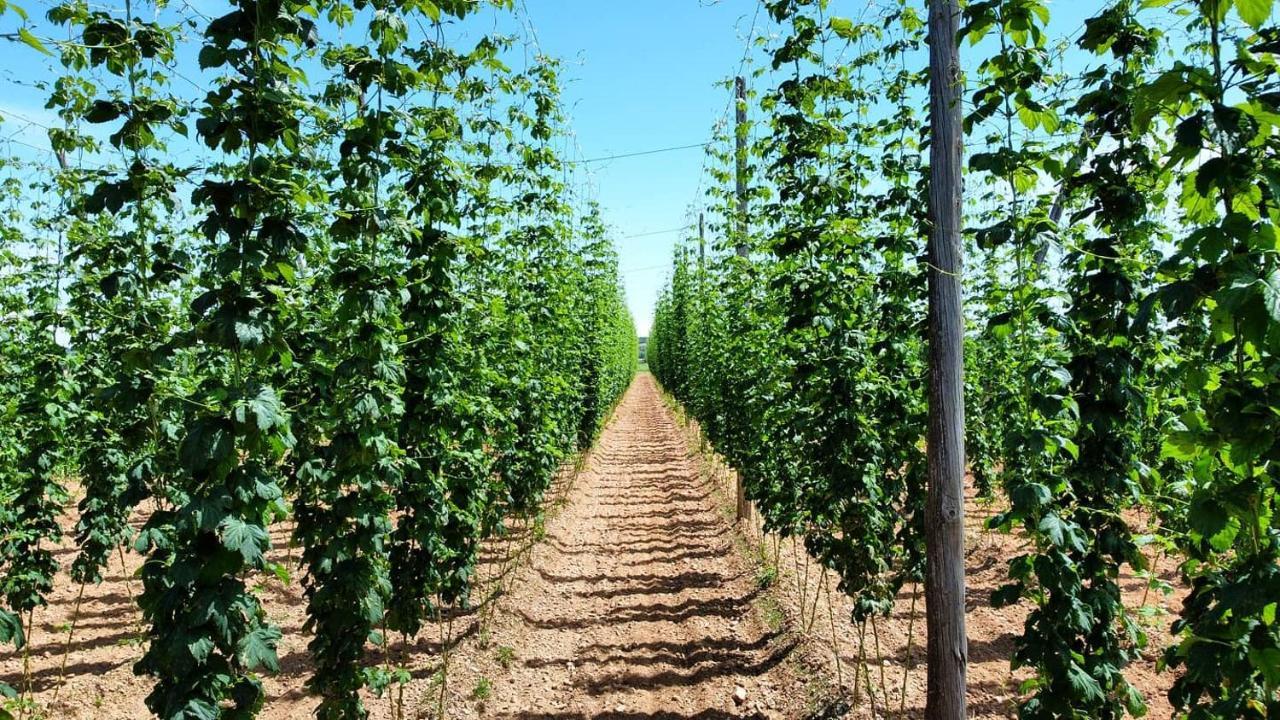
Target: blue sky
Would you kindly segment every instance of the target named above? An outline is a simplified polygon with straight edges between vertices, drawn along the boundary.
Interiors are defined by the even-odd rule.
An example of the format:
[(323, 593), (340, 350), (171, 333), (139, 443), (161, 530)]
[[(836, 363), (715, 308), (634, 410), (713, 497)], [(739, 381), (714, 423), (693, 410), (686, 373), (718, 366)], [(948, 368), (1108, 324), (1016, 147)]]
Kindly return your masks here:
[[(525, 0), (520, 13), (531, 20), (539, 49), (563, 60), (562, 89), (579, 157), (587, 159), (705, 142), (726, 108), (727, 93), (717, 84), (738, 67), (758, 4), (755, 0), (656, 0), (641, 2), (605, 0)], [(704, 154), (697, 147), (683, 150), (584, 164), (582, 173), (615, 235), (629, 302), (640, 334), (647, 334), (654, 303), (670, 263), (673, 246), (682, 233), (668, 231), (687, 224), (686, 212), (698, 187)], [(31, 86), (36, 80), (56, 77), (57, 63), (17, 42), (0, 42), (0, 114), (4, 115), (0, 138), (9, 140), (7, 149), (17, 156), (50, 160), (45, 127), (60, 124), (53, 112), (43, 109), (46, 93)], [(55, 33), (42, 18), (52, 0), (24, 0), (36, 34), (46, 37)], [(190, 5), (214, 16), (224, 11), (219, 0), (190, 0)], [(18, 20), (11, 14), (0, 19), (0, 33), (12, 33)], [(175, 150), (179, 156), (201, 152), (193, 147)], [(198, 83), (203, 79), (194, 68), (188, 76)]]
[[(708, 142), (714, 124), (724, 116), (728, 95), (720, 83), (739, 69), (750, 36), (777, 32), (755, 0), (525, 0), (542, 51), (565, 58), (565, 96), (579, 144), (586, 157)], [(640, 334), (647, 335), (656, 298), (669, 272), (673, 247), (684, 235), (675, 233), (628, 237), (688, 225), (687, 209), (696, 198), (703, 161), (702, 150), (690, 149), (623, 159), (592, 165), (594, 185), (606, 218), (615, 229), (629, 302)], [(1077, 36), (1085, 19), (1104, 5), (1100, 0), (1051, 0), (1050, 37)], [(878, 0), (831, 0), (830, 15), (858, 16), (867, 5), (885, 5)], [(994, 39), (962, 49), (962, 59), (970, 68), (995, 49)], [(760, 49), (751, 49), (758, 63)]]
[[(578, 141), (586, 158), (705, 142), (726, 108), (727, 92), (718, 84), (738, 69), (752, 31), (757, 35), (774, 31), (764, 11), (756, 16), (757, 0), (525, 0), (542, 51), (566, 58), (564, 91)], [(683, 236), (679, 233), (629, 237), (679, 227), (690, 222), (686, 213), (698, 189), (703, 153), (696, 148), (592, 164), (593, 183), (607, 219), (616, 230), (624, 281), (639, 334), (647, 334), (656, 297), (668, 272), (674, 244)], [(1050, 35), (1072, 33), (1102, 2), (1065, 0), (1054, 4)], [(831, 14), (854, 16), (871, 0), (833, 0)], [(985, 47), (965, 48), (966, 64), (979, 59)]]
[[(540, 50), (563, 59), (562, 77), (564, 98), (577, 146), (576, 156), (588, 159), (706, 142), (727, 108), (728, 94), (720, 83), (738, 69), (750, 34), (771, 31), (758, 0), (521, 0), (521, 13), (531, 20)], [(693, 148), (585, 164), (586, 179), (616, 237), (627, 295), (640, 334), (647, 334), (654, 302), (668, 272), (673, 246), (686, 232), (666, 232), (689, 224), (688, 210), (699, 188), (703, 159), (702, 150)], [(21, 143), (48, 148), (43, 126), (57, 121), (43, 106), (44, 93), (31, 87), (33, 78), (52, 77), (54, 64), (20, 43), (0, 43), (0, 112), (6, 116), (0, 137), (13, 139), (9, 149), (20, 156), (40, 152)], [(1053, 28), (1062, 33), (1074, 31), (1088, 12), (1102, 3), (1067, 0), (1054, 4)], [(871, 0), (834, 0), (831, 13), (853, 16)], [(222, 12), (220, 0), (178, 0), (214, 15)], [(37, 23), (52, 0), (25, 0), (25, 7)], [(11, 14), (0, 19), (0, 32), (11, 33), (16, 20)], [(982, 46), (966, 52), (969, 62), (982, 55)]]
[[(706, 142), (725, 110), (728, 96), (719, 83), (738, 68), (754, 18), (758, 29), (765, 25), (763, 14), (756, 19), (756, 0), (648, 0), (526, 0), (528, 13), (536, 29), (539, 46), (544, 52), (564, 58), (564, 93), (581, 153), (588, 158)], [(670, 265), (673, 247), (681, 233), (647, 234), (687, 225), (686, 212), (698, 189), (703, 152), (695, 148), (588, 164), (592, 186), (617, 239), (624, 282), (639, 333), (647, 334), (654, 302)]]

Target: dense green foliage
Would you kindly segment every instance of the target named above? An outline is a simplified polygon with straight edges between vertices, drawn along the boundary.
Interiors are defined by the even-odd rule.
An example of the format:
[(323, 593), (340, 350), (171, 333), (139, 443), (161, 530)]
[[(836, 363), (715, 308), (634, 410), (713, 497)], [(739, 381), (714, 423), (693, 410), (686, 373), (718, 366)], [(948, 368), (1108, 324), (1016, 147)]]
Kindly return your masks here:
[[(509, 2), (360, 0), (322, 4), (239, 0), (212, 18), (126, 1), (122, 15), (70, 0), (47, 14), (73, 40), (32, 44), (58, 53), (66, 74), (49, 85), (50, 103), (65, 123), (48, 131), (58, 167), (7, 161), (0, 236), (0, 566), (3, 576), (0, 642), (24, 645), (23, 624), (48, 595), (58, 568), (52, 550), (70, 493), (80, 494), (73, 579), (99, 583), (107, 558), (124, 544), (144, 553), (142, 608), (150, 640), (134, 670), (156, 681), (146, 704), (160, 718), (253, 717), (265, 703), (261, 674), (276, 671), (279, 633), (258, 597), (261, 584), (290, 571), (271, 562), (272, 531), (290, 519), (301, 554), (319, 718), (365, 718), (364, 699), (406, 675), (364, 656), (376, 645), (387, 655), (394, 630), (407, 642), (446, 608), (468, 605), (481, 541), (506, 531), (507, 518), (535, 516), (558, 471), (593, 440), (636, 370), (636, 335), (622, 295), (615, 253), (596, 209), (568, 184), (555, 61), (529, 54), (521, 70), (507, 66), (517, 40), (497, 35), (453, 41), (451, 27), (479, 13), (509, 13)], [(184, 100), (171, 86), (191, 72), (208, 80), (208, 93)], [(196, 152), (194, 166), (174, 160)]]
[[(1030, 605), (1011, 665), (1035, 671), (1022, 690), (1020, 717), (1108, 718), (1143, 714), (1146, 701), (1123, 672), (1149, 643), (1137, 610), (1121, 594), (1124, 574), (1150, 577), (1148, 545), (1179, 551), (1181, 581), (1190, 589), (1161, 665), (1176, 676), (1168, 701), (1192, 718), (1265, 718), (1280, 715), (1280, 626), (1276, 621), (1280, 572), (1275, 391), (1280, 314), (1276, 285), (1280, 179), (1279, 30), (1268, 0), (1107, 1), (1060, 43), (1049, 36), (1049, 4), (1036, 0), (989, 0), (967, 4), (961, 35), (968, 47), (966, 225), (967, 241), (966, 427), (974, 489), (999, 508), (990, 526), (1027, 538), (994, 602)], [(705, 261), (680, 248), (649, 339), (648, 363), (660, 380), (701, 422), (712, 442), (741, 473), (769, 529), (802, 538), (814, 557), (839, 572), (857, 621), (888, 611), (900, 583), (918, 576), (927, 377), (922, 358), (926, 173), (919, 141), (928, 136), (923, 102), (920, 3), (894, 2), (877, 17), (835, 17), (825, 0), (781, 0), (767, 4), (778, 27), (756, 113), (748, 236), (740, 238), (727, 151), (721, 150), (709, 207), (724, 233)], [(740, 243), (752, 249), (748, 259), (729, 252)]]

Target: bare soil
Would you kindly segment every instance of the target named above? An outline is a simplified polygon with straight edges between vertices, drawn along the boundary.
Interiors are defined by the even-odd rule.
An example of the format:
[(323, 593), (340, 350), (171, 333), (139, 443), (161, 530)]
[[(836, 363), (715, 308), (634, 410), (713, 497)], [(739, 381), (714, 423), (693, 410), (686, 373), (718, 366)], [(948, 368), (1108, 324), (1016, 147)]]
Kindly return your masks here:
[[(690, 453), (648, 374), (637, 379), (579, 471), (566, 471), (551, 496), (545, 526), (513, 526), (511, 535), (485, 546), (474, 607), (451, 614), (406, 645), (392, 638), (390, 656), (410, 670), (411, 681), (391, 698), (369, 698), (374, 718), (394, 718), (392, 699), (402, 700), (404, 718), (436, 718), (442, 698), (449, 717), (562, 718), (669, 718), (796, 717), (803, 713), (802, 685), (793, 674), (795, 639), (766, 626), (755, 609), (762, 594), (747, 561), (734, 552), (734, 530), (715, 511), (709, 488), (700, 486), (699, 459)], [(0, 657), (0, 679), (22, 688), (27, 677), (44, 717), (104, 720), (132, 720), (149, 716), (143, 700), (151, 683), (132, 674), (132, 665), (141, 655), (146, 632), (132, 600), (142, 588), (134, 576), (143, 558), (125, 550), (112, 563), (103, 583), (82, 588), (61, 573), (47, 608), (36, 611), (27, 655), (7, 650)], [(296, 551), (289, 548), (290, 523), (273, 528), (272, 560), (287, 564), (295, 579), (286, 585), (273, 577), (259, 578), (259, 590), (270, 617), (282, 630), (280, 674), (264, 679), (270, 696), (262, 717), (271, 720), (310, 718), (315, 702), (303, 687), (309, 671), (305, 610)], [(66, 567), (75, 554), (68, 516), (56, 556)], [(747, 693), (742, 703), (733, 698), (739, 684)], [(448, 673), (439, 672), (447, 653)]]
[[(926, 695), (926, 636), (923, 585), (902, 589), (890, 614), (860, 629), (852, 620), (852, 603), (835, 589), (836, 579), (804, 552), (803, 543), (764, 534), (758, 516), (740, 526), (758, 568), (776, 570), (778, 579), (772, 591), (788, 624), (802, 639), (819, 670), (810, 678), (810, 696), (836, 695), (835, 689), (818, 690), (817, 683), (838, 684), (853, 705), (846, 716), (861, 718), (921, 718), (924, 714)], [(1007, 583), (1008, 561), (1031, 550), (1025, 536), (986, 529), (985, 522), (1002, 509), (997, 502), (979, 500), (970, 480), (966, 494), (966, 627), (969, 640), (968, 707), (970, 718), (1016, 718), (1021, 683), (1032, 675), (1028, 670), (1011, 671), (1010, 661), (1030, 608), (1025, 604), (993, 609), (989, 600), (995, 590)], [(1148, 549), (1148, 563), (1166, 592), (1128, 571), (1120, 575), (1125, 606), (1137, 614), (1148, 638), (1140, 659), (1125, 669), (1125, 677), (1147, 698), (1149, 720), (1167, 720), (1174, 715), (1166, 697), (1174, 676), (1157, 668), (1164, 649), (1175, 642), (1168, 630), (1188, 591), (1177, 574), (1177, 560)], [(703, 478), (715, 488), (721, 510), (730, 517), (734, 511), (736, 474), (704, 442), (696, 422), (681, 420), (690, 447), (701, 447)], [(1144, 528), (1148, 520), (1135, 514), (1128, 518), (1133, 528)]]
[[(734, 530), (716, 511), (710, 488), (699, 477), (699, 459), (691, 454), (649, 375), (639, 375), (575, 485), (566, 507), (548, 524), (546, 541), (539, 545), (513, 591), (503, 598), (483, 649), (463, 663), (456, 686), (472, 692), (472, 699), (456, 711), (520, 720), (669, 718), (800, 717), (805, 709), (796, 642), (780, 627), (769, 628), (757, 610), (765, 596), (748, 562), (734, 550)], [(492, 686), (488, 701), (476, 700), (474, 690), (483, 677)], [(746, 692), (740, 705), (732, 697), (739, 686)]]
[[(509, 536), (485, 544), (473, 606), (456, 609), (413, 640), (392, 639), (390, 657), (409, 672), (410, 681), (390, 697), (368, 699), (375, 720), (451, 717), (486, 717), (528, 720), (716, 720), (722, 718), (921, 717), (924, 704), (924, 607), (922, 591), (912, 612), (912, 587), (904, 590), (891, 616), (860, 633), (833, 581), (793, 543), (759, 535), (758, 524), (733, 525), (733, 475), (710, 452), (700, 452), (696, 425), (679, 422), (648, 373), (640, 374), (592, 451), (577, 469), (566, 469), (553, 490), (543, 522), (513, 525)], [(29, 654), (0, 653), (0, 680), (22, 687), (25, 673), (44, 718), (130, 720), (148, 717), (143, 700), (151, 683), (131, 673), (146, 637), (132, 598), (142, 589), (134, 575), (142, 558), (125, 550), (112, 563), (104, 583), (82, 589), (61, 574), (47, 608), (35, 612)], [(971, 716), (1013, 718), (1020, 675), (1010, 674), (1008, 660), (1026, 608), (991, 609), (987, 601), (1022, 540), (982, 530), (982, 519), (992, 510), (970, 503), (968, 538)], [(304, 689), (310, 668), (298, 552), (289, 548), (290, 523), (273, 528), (273, 559), (291, 568), (292, 583), (265, 576), (257, 583), (270, 617), (283, 631), (280, 674), (264, 679), (270, 696), (263, 719), (309, 719), (316, 703)], [(1144, 592), (1144, 581), (1126, 577), (1126, 598), (1135, 608), (1144, 598), (1154, 614), (1151, 657), (1128, 672), (1152, 702), (1151, 718), (1169, 717), (1163, 698), (1170, 678), (1155, 671), (1155, 652), (1167, 643), (1168, 612), (1179, 597)], [(55, 552), (66, 566), (76, 552), (68, 532)], [(380, 648), (371, 648), (371, 663), (384, 658)], [(1173, 562), (1166, 560), (1165, 577), (1171, 578)]]

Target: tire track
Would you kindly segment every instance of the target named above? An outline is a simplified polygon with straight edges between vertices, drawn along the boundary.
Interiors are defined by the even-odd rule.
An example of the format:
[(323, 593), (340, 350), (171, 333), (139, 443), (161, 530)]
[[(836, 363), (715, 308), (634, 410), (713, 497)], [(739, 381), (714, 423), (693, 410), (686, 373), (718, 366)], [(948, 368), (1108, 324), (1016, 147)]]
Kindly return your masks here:
[[(459, 710), (515, 720), (688, 718), (796, 717), (803, 702), (788, 661), (793, 646), (763, 623), (754, 607), (761, 593), (750, 570), (734, 551), (733, 530), (718, 513), (709, 485), (701, 483), (696, 464), (650, 376), (642, 373), (631, 386), (574, 487), (569, 503), (551, 522), (545, 539), (513, 592), (503, 599), (504, 616), (495, 623), (491, 646), (510, 648), (508, 669), (485, 657), (472, 666), (477, 678), (483, 665), (494, 689), (490, 698)], [(740, 685), (747, 697), (740, 703), (733, 696)]]

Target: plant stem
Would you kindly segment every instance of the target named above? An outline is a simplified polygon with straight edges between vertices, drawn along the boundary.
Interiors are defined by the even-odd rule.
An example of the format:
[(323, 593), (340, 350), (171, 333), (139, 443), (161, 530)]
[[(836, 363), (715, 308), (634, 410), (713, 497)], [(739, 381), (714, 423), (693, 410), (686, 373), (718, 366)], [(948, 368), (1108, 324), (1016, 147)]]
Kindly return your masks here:
[(834, 609), (834, 604), (831, 599), (829, 584), (824, 584), (824, 589), (826, 593), (828, 614), (831, 628), (831, 645), (834, 658), (837, 677), (837, 683), (841, 690), (841, 695), (844, 692), (842, 674), (842, 670), (837, 629), (836, 628)]
[(86, 583), (81, 581), (74, 606), (73, 614), (64, 648), (60, 666), (58, 682), (53, 695), (52, 704), (57, 702), (61, 690), (65, 682), (66, 669), (72, 642), (79, 616)]
[(913, 582), (909, 621), (907, 631), (907, 640), (906, 657), (904, 663), (902, 687), (900, 702), (900, 715), (905, 715), (905, 706), (909, 671), (912, 666), (912, 655), (914, 636), (914, 626), (917, 612), (918, 584)]
[(880, 683), (882, 696), (885, 700), (886, 706), (889, 701), (888, 696), (886, 678), (886, 674), (884, 668), (884, 658), (882, 653), (878, 630), (878, 625), (876, 615), (872, 615), (870, 620), (872, 628), (874, 644), (876, 655), (876, 660), (880, 677)]

